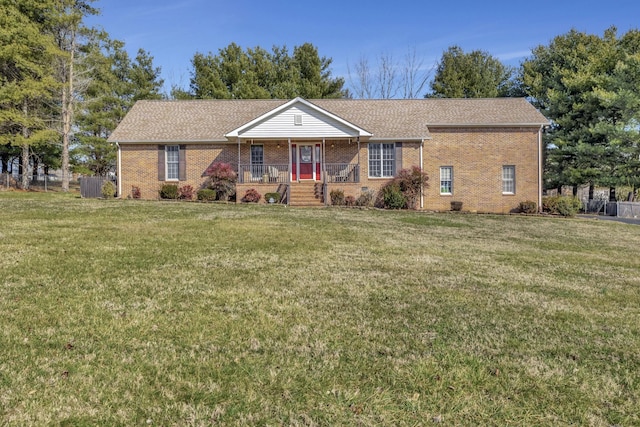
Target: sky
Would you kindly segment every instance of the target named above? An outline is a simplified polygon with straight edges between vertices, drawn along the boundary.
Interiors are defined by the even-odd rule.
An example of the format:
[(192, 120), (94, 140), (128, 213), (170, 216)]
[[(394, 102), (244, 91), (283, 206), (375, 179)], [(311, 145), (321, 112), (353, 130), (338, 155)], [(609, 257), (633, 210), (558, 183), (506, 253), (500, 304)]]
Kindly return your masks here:
[(483, 50), (507, 65), (518, 66), (537, 45), (548, 45), (555, 36), (565, 34), (572, 29), (601, 36), (611, 26), (617, 27), (619, 36), (632, 29), (640, 29), (640, 0), (547, 0), (529, 1), (509, 0), (470, 1), (392, 0), (326, 0), (322, 1), (296, 0), (232, 0), (98, 0), (93, 4), (102, 11), (100, 15), (87, 19), (87, 25), (101, 27), (112, 37), (125, 42), (125, 47), (133, 58), (140, 47), (154, 57), (154, 65), (161, 67), (166, 91), (173, 85), (188, 89), (191, 74), (191, 60), (196, 52), (217, 54), (219, 50), (233, 42), (245, 49), (258, 46), (270, 51), (273, 46), (287, 46), (291, 54), (294, 47), (309, 42), (318, 47), (319, 55), (332, 59), (332, 76), (344, 78), (349, 88), (349, 66), (353, 70), (355, 62), (366, 57), (373, 68), (382, 54), (400, 63), (407, 53), (414, 50), (426, 69), (430, 71), (450, 46), (458, 45), (466, 52)]

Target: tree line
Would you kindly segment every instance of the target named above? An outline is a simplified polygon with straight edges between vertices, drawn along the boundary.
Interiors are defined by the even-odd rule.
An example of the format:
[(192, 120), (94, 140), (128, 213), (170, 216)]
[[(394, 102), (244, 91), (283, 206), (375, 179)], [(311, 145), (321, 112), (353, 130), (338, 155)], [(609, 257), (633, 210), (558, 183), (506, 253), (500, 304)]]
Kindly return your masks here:
[(106, 31), (85, 25), (86, 18), (99, 13), (92, 0), (0, 0), (0, 168), (6, 173), (15, 159), (19, 159), (23, 189), (29, 186), (29, 171), (36, 172), (39, 167), (61, 169), (63, 190), (68, 190), (69, 171), (102, 175), (114, 170), (116, 149), (105, 141), (134, 103), (142, 99), (211, 99), (308, 98), (472, 98), (513, 96), (526, 97), (552, 122), (546, 133), (545, 187), (551, 188), (563, 185), (618, 186), (627, 185), (636, 190), (640, 185), (640, 32), (632, 30), (620, 36), (612, 26), (601, 37), (573, 30), (535, 48), (519, 67), (507, 66), (486, 51), (465, 52), (458, 46), (450, 46), (435, 65), (429, 66), (411, 48), (399, 62), (388, 54), (382, 54), (372, 62), (364, 56), (348, 67), (349, 89), (344, 78), (332, 76), (332, 59), (321, 55), (313, 44), (305, 43), (290, 50), (285, 46), (244, 48), (232, 43), (214, 53), (195, 53), (191, 61), (190, 80), (188, 88), (174, 85), (164, 94), (160, 68), (155, 66), (151, 54), (141, 48), (133, 59), (129, 56), (123, 42), (110, 38)]

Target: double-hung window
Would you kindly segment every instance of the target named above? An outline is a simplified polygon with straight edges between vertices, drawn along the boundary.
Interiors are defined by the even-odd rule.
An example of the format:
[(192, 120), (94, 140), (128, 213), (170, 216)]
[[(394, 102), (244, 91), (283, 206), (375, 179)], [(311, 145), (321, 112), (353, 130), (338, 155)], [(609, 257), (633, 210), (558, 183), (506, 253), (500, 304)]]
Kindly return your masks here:
[(446, 166), (444, 167), (440, 167), (440, 194), (449, 195), (453, 193), (453, 166)]
[(171, 145), (169, 146), (165, 146), (166, 180), (179, 180), (179, 145)]
[(368, 146), (369, 168), (369, 177), (393, 177), (395, 173), (395, 143), (370, 143)]
[(515, 194), (515, 166), (511, 165), (507, 165), (502, 167), (502, 190), (503, 194)]

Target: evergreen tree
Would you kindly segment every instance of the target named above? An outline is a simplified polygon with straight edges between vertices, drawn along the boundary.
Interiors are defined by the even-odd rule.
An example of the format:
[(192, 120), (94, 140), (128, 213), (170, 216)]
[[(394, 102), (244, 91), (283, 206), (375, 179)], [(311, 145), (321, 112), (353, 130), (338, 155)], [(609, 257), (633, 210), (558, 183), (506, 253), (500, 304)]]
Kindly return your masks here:
[(534, 103), (552, 122), (552, 126), (546, 137), (547, 146), (546, 179), (547, 187), (558, 187), (562, 185), (572, 185), (576, 191), (578, 185), (589, 184), (591, 189), (596, 185), (614, 186), (620, 183), (627, 170), (623, 146), (631, 144), (628, 140), (623, 144), (620, 139), (621, 135), (632, 136), (635, 110), (633, 98), (638, 96), (639, 87), (633, 57), (637, 52), (637, 37), (628, 36), (618, 39), (616, 29), (612, 27), (605, 31), (603, 38), (574, 30), (553, 39), (549, 46), (539, 46), (533, 50), (532, 57), (523, 62), (521, 79), (522, 88), (531, 98)]
[[(21, 148), (22, 188), (28, 188), (29, 182), (28, 172), (31, 147), (48, 143), (53, 138), (47, 126), (46, 107), (52, 101), (52, 88), (56, 88), (56, 83), (52, 77), (52, 53), (54, 49), (51, 39), (42, 34), (36, 18), (42, 17), (49, 5), (47, 2), (25, 1), (18, 3), (7, 0), (0, 0), (0, 146), (16, 146)], [(5, 154), (10, 151), (5, 148)]]
[(497, 59), (485, 52), (477, 50), (467, 54), (458, 46), (451, 46), (443, 55), (437, 66), (434, 78), (430, 85), (432, 90), (426, 97), (443, 98), (482, 98), (510, 96), (514, 87), (512, 79), (514, 73), (513, 69), (504, 65)]
[[(225, 48), (220, 49), (217, 55), (196, 53), (192, 60), (193, 69), (190, 87), (190, 96), (200, 99), (245, 99), (290, 98), (298, 96), (309, 98), (328, 98), (342, 97), (347, 93), (343, 90), (344, 80), (340, 78), (332, 78), (330, 69), (331, 59), (320, 57), (316, 48), (310, 42), (295, 48), (291, 57), (285, 47), (275, 47), (269, 52), (260, 47), (244, 50), (234, 42)], [(187, 94), (175, 87), (172, 91), (173, 97), (186, 98)]]

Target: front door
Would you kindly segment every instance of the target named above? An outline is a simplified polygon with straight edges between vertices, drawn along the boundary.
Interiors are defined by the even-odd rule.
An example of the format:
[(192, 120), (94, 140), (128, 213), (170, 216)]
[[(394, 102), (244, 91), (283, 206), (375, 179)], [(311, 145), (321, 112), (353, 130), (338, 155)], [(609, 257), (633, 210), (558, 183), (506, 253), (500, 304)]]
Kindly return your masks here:
[(299, 179), (304, 180), (310, 180), (314, 178), (313, 174), (314, 170), (313, 145), (299, 145)]
[(291, 178), (293, 181), (304, 180), (321, 180), (321, 144), (309, 145), (311, 144), (303, 145), (291, 144), (291, 168), (292, 174)]

